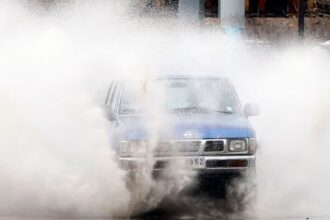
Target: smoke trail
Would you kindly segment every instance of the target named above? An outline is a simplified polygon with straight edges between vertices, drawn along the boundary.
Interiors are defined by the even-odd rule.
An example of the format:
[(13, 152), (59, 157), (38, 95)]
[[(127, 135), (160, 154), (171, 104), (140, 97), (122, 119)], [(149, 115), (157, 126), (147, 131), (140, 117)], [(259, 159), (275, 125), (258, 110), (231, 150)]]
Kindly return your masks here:
[[(1, 152), (0, 193), (1, 191), (0, 208), (1, 214), (56, 215), (72, 215), (95, 216), (125, 215), (130, 195), (125, 187), (124, 178), (125, 173), (119, 169), (110, 145), (110, 130), (101, 105), (95, 98), (99, 92), (91, 90), (101, 85), (99, 80), (89, 81), (91, 76), (83, 69), (83, 65), (68, 33), (52, 21), (32, 16), (25, 9), (8, 4), (2, 11), (9, 11), (4, 17), (9, 20), (1, 27), (1, 79), (0, 84), (1, 116), (0, 137)], [(21, 15), (21, 20), (13, 20), (12, 13), (17, 13)]]
[[(124, 215), (145, 201), (142, 211), (152, 208), (165, 196), (171, 193), (167, 186), (153, 182), (148, 171), (136, 197), (128, 192), (125, 185), (125, 172), (119, 169), (110, 145), (111, 130), (102, 108), (107, 86), (112, 79), (130, 79), (136, 82), (154, 74), (188, 73), (227, 75), (234, 83), (243, 101), (260, 102), (263, 115), (252, 119), (257, 131), (259, 142), (258, 176), (259, 194), (259, 215), (268, 216), (328, 214), (329, 180), (325, 175), (329, 168), (327, 157), (330, 130), (329, 123), (329, 55), (311, 45), (276, 48), (266, 45), (258, 46), (227, 38), (217, 31), (205, 32), (191, 28), (184, 29), (172, 19), (155, 20), (139, 17), (137, 11), (125, 1), (87, 1), (69, 4), (59, 10), (50, 9), (48, 13), (40, 15), (20, 2), (1, 3), (0, 14), (0, 134), (0, 213), (106, 216)], [(165, 117), (162, 112), (154, 111), (154, 120), (146, 122), (151, 130)]]

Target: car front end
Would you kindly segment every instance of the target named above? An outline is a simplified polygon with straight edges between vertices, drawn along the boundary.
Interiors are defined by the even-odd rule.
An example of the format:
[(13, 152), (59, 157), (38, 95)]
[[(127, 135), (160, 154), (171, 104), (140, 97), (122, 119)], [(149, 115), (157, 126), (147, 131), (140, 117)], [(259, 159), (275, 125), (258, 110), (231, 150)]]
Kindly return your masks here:
[(204, 178), (220, 176), (225, 179), (231, 177), (244, 175), (249, 172), (255, 170), (256, 160), (257, 143), (255, 133), (245, 115), (237, 114), (195, 114), (184, 114), (168, 117), (167, 128), (157, 132), (157, 138), (147, 132), (143, 122), (148, 120), (138, 115), (132, 116), (122, 116), (119, 120), (122, 126), (121, 137), (118, 141), (119, 146), (118, 151), (120, 163), (123, 168), (131, 172), (135, 172), (144, 167), (148, 167), (153, 170), (154, 176), (157, 176), (167, 169), (180, 169), (193, 172)]
[(237, 174), (246, 172), (250, 168), (254, 168), (256, 158), (255, 154), (257, 146), (255, 138), (231, 138), (229, 139), (198, 139), (166, 140), (159, 141), (156, 143), (149, 143), (145, 141), (122, 141), (120, 144), (120, 162), (123, 168), (130, 170), (138, 169), (142, 166), (148, 164), (153, 166), (153, 170), (157, 172), (165, 169), (171, 166), (171, 164), (177, 164), (179, 167), (184, 168), (192, 169), (203, 175), (226, 174)]
[(228, 79), (216, 77), (198, 77), (184, 76), (182, 77), (169, 77), (148, 81), (136, 86), (136, 84), (126, 84), (121, 87), (115, 119), (114, 145), (121, 167), (128, 171), (129, 176), (140, 175), (139, 171), (147, 169), (155, 180), (161, 178), (169, 171), (180, 177), (181, 173), (191, 173), (195, 178), (194, 185), (201, 186), (207, 182), (205, 189), (210, 190), (212, 195), (238, 177), (252, 177), (250, 182), (255, 182), (257, 143), (255, 133), (247, 117), (257, 115), (258, 109), (253, 105), (249, 104), (242, 108), (235, 91)]

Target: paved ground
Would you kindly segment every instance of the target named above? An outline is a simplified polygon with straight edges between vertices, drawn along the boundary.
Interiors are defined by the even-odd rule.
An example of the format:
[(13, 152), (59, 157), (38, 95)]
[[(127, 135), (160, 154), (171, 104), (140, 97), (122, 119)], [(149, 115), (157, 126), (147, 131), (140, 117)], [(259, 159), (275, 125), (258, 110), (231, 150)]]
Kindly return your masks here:
[[(182, 219), (186, 220), (191, 219), (202, 220), (207, 219), (228, 220), (325, 220), (330, 219), (330, 216), (325, 216), (315, 217), (311, 216), (307, 217), (303, 216), (289, 216), (267, 217), (237, 217), (239, 216), (229, 217), (228, 216), (221, 218), (213, 218), (209, 216), (195, 216), (183, 215), (179, 216), (163, 215), (156, 216), (156, 215), (152, 216), (148, 215), (150, 216), (141, 216), (133, 219), (143, 219), (154, 220), (158, 219), (163, 220), (161, 219), (172, 220), (170, 219), (177, 220)], [(119, 219), (111, 218), (68, 218), (46, 217), (0, 217), (0, 220), (97, 220), (104, 219), (115, 220), (119, 220)], [(121, 218), (121, 219), (125, 219), (126, 218)]]

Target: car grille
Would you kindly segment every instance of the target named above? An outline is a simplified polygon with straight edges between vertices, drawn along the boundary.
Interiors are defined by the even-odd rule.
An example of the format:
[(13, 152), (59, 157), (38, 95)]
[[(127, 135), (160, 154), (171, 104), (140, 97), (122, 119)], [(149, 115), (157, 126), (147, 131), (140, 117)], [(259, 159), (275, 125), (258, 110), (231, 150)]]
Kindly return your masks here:
[(171, 154), (180, 153), (187, 154), (191, 153), (195, 154), (198, 153), (202, 154), (203, 152), (205, 153), (216, 154), (223, 153), (225, 150), (225, 140), (223, 139), (210, 139), (206, 140), (178, 140), (168, 141), (166, 140), (157, 142), (153, 152), (158, 155), (165, 154)]
[(214, 141), (206, 141), (204, 149), (204, 152), (220, 152), (224, 150), (224, 141), (222, 140), (218, 140)]
[(177, 151), (180, 152), (198, 152), (201, 144), (201, 141), (177, 141), (176, 143), (175, 141), (175, 146)]
[(174, 147), (172, 143), (170, 142), (158, 142), (156, 146), (155, 151), (157, 153), (169, 153), (174, 152)]
[(159, 153), (169, 153), (180, 152), (185, 153), (194, 152), (198, 152), (200, 148), (201, 144), (201, 141), (174, 141), (172, 142), (168, 141), (164, 141), (162, 142), (158, 142), (155, 148), (154, 152)]

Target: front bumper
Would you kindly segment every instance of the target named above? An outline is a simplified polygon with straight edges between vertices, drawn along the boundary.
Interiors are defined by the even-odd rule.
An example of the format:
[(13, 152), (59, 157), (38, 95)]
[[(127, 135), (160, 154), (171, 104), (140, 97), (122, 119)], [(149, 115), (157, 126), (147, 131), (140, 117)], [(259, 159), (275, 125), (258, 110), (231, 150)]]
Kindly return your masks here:
[(148, 158), (136, 157), (120, 157), (120, 164), (123, 169), (131, 171), (137, 170), (146, 167), (152, 168), (153, 172), (160, 172), (164, 170), (173, 168), (173, 164), (178, 161), (182, 161), (194, 159), (203, 159), (203, 164), (199, 164), (198, 166), (175, 166), (174, 169), (180, 169), (180, 168), (188, 170), (197, 171), (199, 174), (206, 175), (238, 173), (246, 172), (248, 170), (255, 168), (256, 155), (232, 155), (228, 156), (220, 155), (218, 156), (200, 156), (196, 157), (192, 156), (161, 157)]

